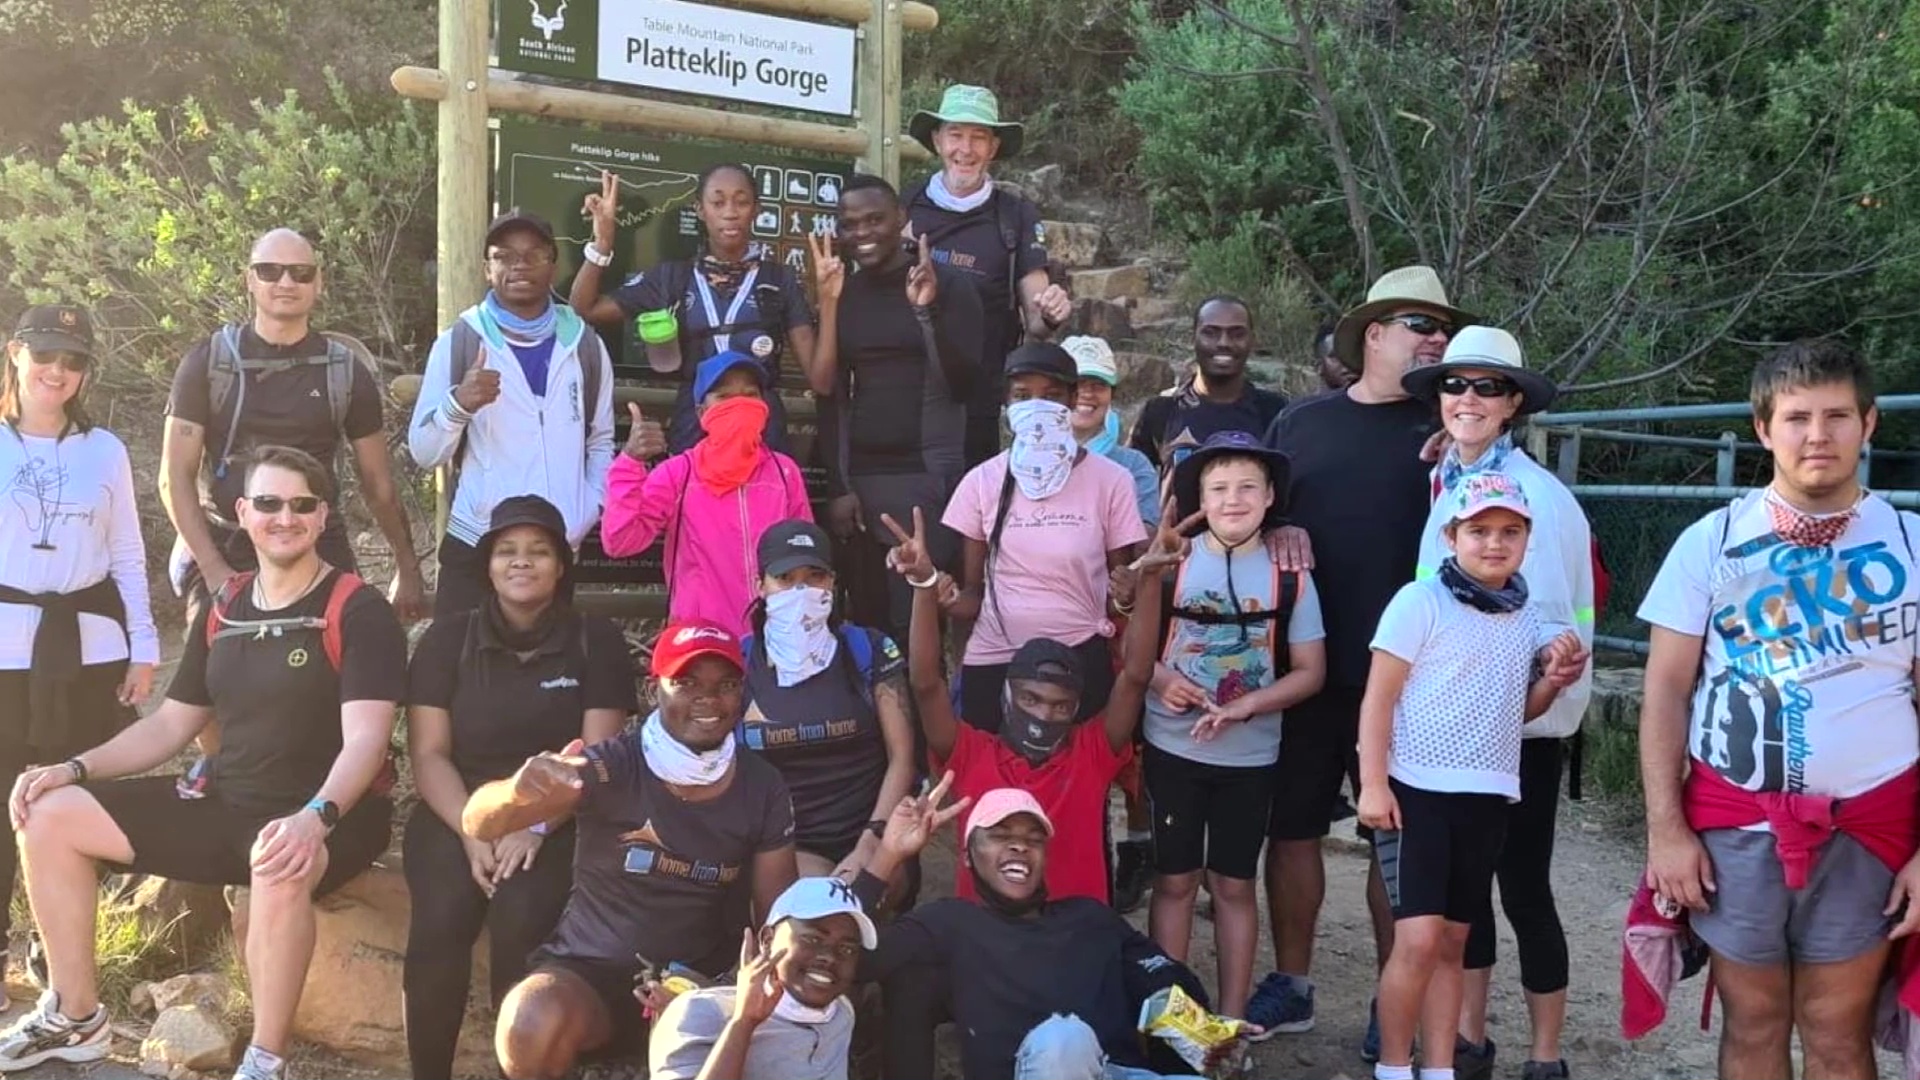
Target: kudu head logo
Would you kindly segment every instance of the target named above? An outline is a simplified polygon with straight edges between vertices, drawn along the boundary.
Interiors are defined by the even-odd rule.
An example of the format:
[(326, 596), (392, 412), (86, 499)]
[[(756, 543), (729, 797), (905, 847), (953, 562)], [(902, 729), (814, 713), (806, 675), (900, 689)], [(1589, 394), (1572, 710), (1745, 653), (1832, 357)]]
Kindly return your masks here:
[(544, 40), (551, 41), (555, 33), (565, 28), (564, 14), (568, 5), (568, 0), (559, 0), (555, 13), (551, 16), (547, 16), (542, 13), (540, 0), (528, 0), (532, 11), (532, 25), (542, 32)]

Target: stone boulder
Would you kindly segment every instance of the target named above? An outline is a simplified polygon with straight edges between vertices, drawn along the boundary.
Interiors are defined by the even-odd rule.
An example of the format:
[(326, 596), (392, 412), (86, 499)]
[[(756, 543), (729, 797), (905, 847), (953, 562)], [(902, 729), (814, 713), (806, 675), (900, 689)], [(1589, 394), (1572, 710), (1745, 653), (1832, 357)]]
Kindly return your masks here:
[(1114, 391), (1115, 400), (1128, 403), (1140, 401), (1156, 395), (1174, 385), (1174, 368), (1162, 355), (1143, 352), (1117, 351), (1114, 357), (1119, 379)]
[(1070, 270), (1082, 270), (1099, 266), (1107, 254), (1107, 234), (1103, 227), (1095, 223), (1042, 221), (1046, 250), (1053, 261)]
[(414, 373), (406, 373), (392, 378), (388, 385), (388, 395), (397, 406), (410, 409), (417, 402), (423, 383), (422, 375)]
[(228, 1069), (234, 1065), (236, 1035), (220, 1012), (195, 1005), (180, 1005), (162, 1011), (141, 1046), (142, 1070), (164, 1069), (168, 1072), (180, 1068), (201, 1072)]
[(1176, 300), (1165, 297), (1153, 296), (1142, 299), (1135, 304), (1131, 312), (1132, 321), (1137, 330), (1151, 330), (1177, 328), (1185, 328), (1190, 316), (1187, 306)]
[(1119, 303), (1076, 296), (1073, 303), (1073, 312), (1062, 335), (1088, 335), (1103, 338), (1111, 345), (1132, 340), (1135, 336), (1126, 308)]
[(162, 1013), (179, 1006), (193, 1005), (215, 1012), (225, 1013), (231, 997), (231, 988), (222, 976), (210, 973), (192, 973), (138, 986), (130, 994), (130, 1003), (136, 1011)]
[(1588, 726), (1609, 726), (1637, 732), (1643, 699), (1644, 669), (1639, 667), (1623, 668), (1595, 668), (1592, 691), (1584, 722)]
[(217, 961), (227, 928), (227, 914), (222, 888), (175, 881), (152, 876), (129, 874), (107, 878), (103, 905), (136, 915), (143, 939), (157, 942), (175, 962), (174, 967), (188, 969), (206, 967)]
[(1108, 268), (1075, 270), (1070, 272), (1070, 290), (1074, 297), (1123, 303), (1145, 299), (1151, 290), (1150, 269), (1142, 264)]
[[(387, 1066), (405, 1056), (401, 982), (410, 918), (410, 895), (397, 855), (390, 854), (376, 865), (316, 903), (316, 946), (293, 1027), (294, 1035), (352, 1059)], [(475, 948), (467, 1019), (463, 1026), (456, 1064), (461, 1072), (494, 1073), (492, 1013), (488, 987), (486, 937), (483, 933)], [(235, 891), (233, 912), (235, 939), (244, 943), (248, 917), (247, 889)]]

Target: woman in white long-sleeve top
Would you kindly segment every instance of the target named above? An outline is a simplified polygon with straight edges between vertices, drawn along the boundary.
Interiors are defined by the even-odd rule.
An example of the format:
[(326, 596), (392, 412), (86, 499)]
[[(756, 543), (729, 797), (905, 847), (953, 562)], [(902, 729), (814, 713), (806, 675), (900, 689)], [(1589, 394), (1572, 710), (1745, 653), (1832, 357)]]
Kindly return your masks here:
[[(1513, 419), (1545, 409), (1556, 393), (1552, 381), (1525, 368), (1522, 350), (1512, 335), (1492, 327), (1470, 326), (1452, 338), (1440, 363), (1407, 372), (1402, 385), (1414, 397), (1436, 402), (1451, 444), (1433, 474), (1434, 504), (1423, 535), (1417, 575), (1431, 577), (1450, 553), (1441, 532), (1446, 516), (1444, 494), (1467, 475), (1499, 471), (1518, 483), (1532, 512), (1532, 531), (1519, 577), (1545, 620), (1574, 627), (1584, 648), (1591, 651), (1594, 631), (1594, 590), (1590, 524), (1572, 493), (1547, 469), (1516, 448), (1509, 430)], [(1524, 726), (1520, 801), (1510, 807), (1506, 840), (1497, 873), (1502, 906), (1515, 933), (1531, 1028), (1531, 1046), (1524, 1070), (1525, 1080), (1551, 1080), (1568, 1076), (1559, 1045), (1566, 1012), (1569, 961), (1565, 935), (1552, 894), (1550, 868), (1566, 739), (1578, 731), (1591, 690), (1591, 666), (1544, 714)], [(1472, 928), (1465, 955), (1466, 982), (1456, 1062), (1491, 1069), (1494, 1046), (1486, 1036), (1487, 993), (1495, 957), (1495, 929), (1490, 915)]]
[[(27, 310), (7, 345), (4, 369), (0, 371), (0, 485), (0, 710), (0, 782), (8, 783), (28, 765), (58, 762), (104, 741), (133, 716), (132, 707), (147, 696), (160, 647), (150, 608), (144, 550), (128, 451), (117, 437), (92, 422), (81, 400), (96, 365), (91, 319), (81, 307), (43, 305)], [(13, 894), (17, 865), (15, 844), (0, 844), (0, 897)], [(6, 907), (0, 904), (0, 947), (10, 926)]]

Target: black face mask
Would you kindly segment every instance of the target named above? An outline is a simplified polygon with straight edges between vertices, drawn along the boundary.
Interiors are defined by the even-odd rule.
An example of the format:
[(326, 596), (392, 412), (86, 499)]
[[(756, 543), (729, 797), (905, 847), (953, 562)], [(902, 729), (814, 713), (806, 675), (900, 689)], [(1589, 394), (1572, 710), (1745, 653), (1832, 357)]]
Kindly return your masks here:
[(1047, 721), (1017, 708), (1009, 698), (1003, 705), (1003, 717), (1000, 733), (1002, 741), (1031, 765), (1037, 767), (1052, 757), (1065, 742), (1075, 725), (1071, 721), (1063, 722)]

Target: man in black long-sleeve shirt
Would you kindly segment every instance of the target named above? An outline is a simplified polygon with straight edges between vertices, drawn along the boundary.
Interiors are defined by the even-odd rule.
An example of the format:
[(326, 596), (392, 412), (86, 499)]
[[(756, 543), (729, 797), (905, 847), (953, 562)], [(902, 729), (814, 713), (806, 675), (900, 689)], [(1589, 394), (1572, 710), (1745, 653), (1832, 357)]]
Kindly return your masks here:
[[(837, 253), (822, 239), (813, 249), (820, 322), (811, 386), (823, 403), (821, 429), (833, 499), (829, 527), (854, 555), (856, 605), (878, 620), (896, 640), (905, 640), (911, 609), (911, 588), (883, 568), (879, 542), (859, 543), (859, 536), (885, 537), (880, 515), (910, 521), (914, 506), (935, 523), (965, 469), (966, 400), (981, 375), (981, 302), (973, 285), (960, 273), (934, 263), (927, 247), (902, 241), (905, 216), (896, 191), (881, 178), (856, 174), (842, 189)], [(958, 537), (941, 526), (931, 538), (934, 561), (944, 569), (957, 569)], [(851, 260), (856, 272), (847, 274), (843, 260)], [(876, 600), (885, 596), (884, 618)]]
[[(1102, 902), (1084, 898), (1048, 901), (1043, 883), (1051, 825), (1037, 801), (1023, 790), (1002, 788), (984, 794), (966, 819), (962, 872), (973, 874), (980, 902), (948, 898), (923, 905), (881, 929), (877, 948), (861, 956), (860, 979), (882, 981), (905, 969), (923, 970), (943, 983), (937, 988), (962, 1030), (961, 1069), (964, 1080), (1076, 1080), (1085, 1075), (1136, 1078), (1159, 1076), (1136, 1029), (1140, 1005), (1156, 991), (1178, 984), (1199, 1003), (1208, 1001), (1201, 981)], [(854, 893), (870, 908), (884, 895), (892, 869), (921, 850), (940, 826), (967, 809), (966, 801), (937, 811), (952, 778), (950, 774), (925, 797), (903, 799), (889, 822), (880, 849), (854, 884)]]

